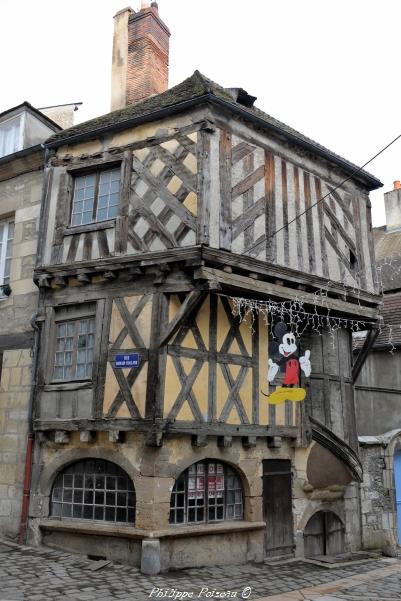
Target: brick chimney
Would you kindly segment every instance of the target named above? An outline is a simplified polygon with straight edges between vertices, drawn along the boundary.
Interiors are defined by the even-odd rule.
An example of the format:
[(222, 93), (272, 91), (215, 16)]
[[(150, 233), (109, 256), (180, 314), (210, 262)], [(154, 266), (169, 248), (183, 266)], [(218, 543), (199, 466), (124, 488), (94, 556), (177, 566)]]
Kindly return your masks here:
[(116, 110), (138, 102), (168, 89), (168, 78), (169, 44), (170, 31), (159, 16), (157, 2), (148, 3), (142, 0), (141, 11), (135, 12), (132, 8), (128, 7), (118, 12), (114, 17), (115, 21), (113, 44), (111, 110)]
[(401, 184), (399, 180), (395, 180), (394, 183), (394, 189), (384, 194), (385, 207), (386, 221), (386, 227), (387, 231), (397, 230), (401, 230)]

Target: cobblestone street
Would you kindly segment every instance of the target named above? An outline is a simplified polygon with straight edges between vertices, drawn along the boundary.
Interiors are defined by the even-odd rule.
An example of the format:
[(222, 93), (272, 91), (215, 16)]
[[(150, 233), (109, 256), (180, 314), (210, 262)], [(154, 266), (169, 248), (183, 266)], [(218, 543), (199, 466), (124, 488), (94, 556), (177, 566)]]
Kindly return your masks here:
[(259, 564), (216, 568), (191, 569), (150, 577), (142, 575), (137, 569), (125, 565), (111, 564), (97, 571), (90, 570), (92, 564), (85, 557), (46, 548), (32, 548), (0, 543), (0, 601), (17, 601), (21, 600), (38, 601), (52, 600), (59, 601), (106, 601), (111, 600), (140, 601), (148, 599), (229, 598), (277, 601), (315, 600), (322, 601), (395, 601), (401, 599), (401, 561), (389, 559), (374, 560), (339, 568), (329, 569), (299, 561), (276, 565)]

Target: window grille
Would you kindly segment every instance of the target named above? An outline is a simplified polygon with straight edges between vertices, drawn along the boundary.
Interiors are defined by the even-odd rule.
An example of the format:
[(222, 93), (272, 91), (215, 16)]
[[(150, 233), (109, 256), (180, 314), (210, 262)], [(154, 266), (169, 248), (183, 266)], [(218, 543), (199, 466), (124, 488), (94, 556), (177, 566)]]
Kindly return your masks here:
[(54, 483), (51, 496), (51, 516), (57, 518), (101, 521), (133, 524), (135, 520), (135, 514), (136, 498), (133, 483), (124, 470), (115, 464), (102, 460), (90, 459), (74, 463), (58, 474)]
[(114, 218), (118, 215), (118, 208), (120, 196), (120, 168), (114, 168), (116, 169), (106, 170), (75, 177), (73, 204), (72, 208), (71, 223), (72, 226), (84, 225)]
[(238, 520), (243, 519), (243, 493), (241, 481), (237, 473), (227, 465), (213, 461), (206, 461), (192, 465), (178, 477), (172, 492), (170, 507), (170, 523), (174, 524), (195, 523), (215, 522), (227, 520)]

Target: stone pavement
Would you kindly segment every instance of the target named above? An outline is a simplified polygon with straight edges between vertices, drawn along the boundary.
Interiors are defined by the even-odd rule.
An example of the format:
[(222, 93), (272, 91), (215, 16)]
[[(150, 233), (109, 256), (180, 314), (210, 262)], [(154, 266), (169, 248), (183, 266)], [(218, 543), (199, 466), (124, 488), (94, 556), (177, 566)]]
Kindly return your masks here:
[(39, 548), (11, 545), (3, 541), (0, 545), (0, 601), (114, 601), (142, 601), (150, 599), (184, 600), (189, 599), (214, 599), (229, 598), (274, 601), (296, 601), (300, 600), (327, 601), (391, 601), (401, 600), (401, 561), (389, 559), (373, 560), (344, 567), (328, 569), (300, 561), (278, 565), (250, 564), (239, 566), (189, 569), (167, 573), (152, 577), (142, 575), (136, 568), (117, 564), (111, 564), (97, 571), (87, 569), (91, 564), (86, 557), (43, 547)]

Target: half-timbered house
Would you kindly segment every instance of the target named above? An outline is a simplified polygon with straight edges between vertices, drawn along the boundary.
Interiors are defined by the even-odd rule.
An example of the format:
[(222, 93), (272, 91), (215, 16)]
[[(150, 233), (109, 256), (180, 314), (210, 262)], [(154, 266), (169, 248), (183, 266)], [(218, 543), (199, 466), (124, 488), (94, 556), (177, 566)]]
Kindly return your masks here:
[[(167, 91), (168, 29), (160, 19), (155, 1), (138, 12), (127, 9), (117, 15), (113, 56), (114, 112), (68, 129), (47, 140), (45, 202), (35, 278), (41, 291), (41, 345), (35, 404), (36, 459), (30, 514), (31, 537), (46, 543), (142, 565), (143, 571), (264, 559), (264, 557), (331, 554), (360, 547), (359, 502), (357, 484), (362, 472), (357, 453), (350, 333), (345, 319), (375, 323), (379, 301), (375, 284), (368, 191), (379, 187), (378, 179), (254, 107), (255, 99), (241, 88), (224, 89), (198, 72)], [(300, 301), (309, 325), (296, 342), (291, 317), (268, 313), (266, 321), (260, 302), (285, 303), (295, 311)], [(280, 375), (280, 344), (299, 345), (299, 362)], [(325, 329), (318, 325), (320, 315), (343, 317), (341, 327)], [(245, 320), (237, 310), (241, 298), (255, 301)]]

